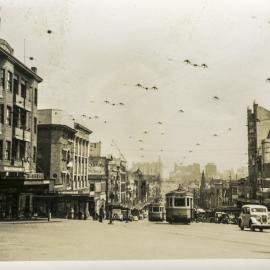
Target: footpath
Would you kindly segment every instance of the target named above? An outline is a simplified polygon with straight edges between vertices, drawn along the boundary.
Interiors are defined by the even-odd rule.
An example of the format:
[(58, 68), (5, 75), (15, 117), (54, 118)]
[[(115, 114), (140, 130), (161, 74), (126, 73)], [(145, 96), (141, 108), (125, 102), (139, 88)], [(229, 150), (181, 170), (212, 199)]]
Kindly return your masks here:
[(66, 219), (54, 218), (50, 219), (50, 221), (49, 222), (47, 218), (37, 218), (39, 219), (23, 220), (5, 220), (0, 221), (0, 224), (28, 224), (43, 223), (47, 223), (62, 222), (69, 221)]

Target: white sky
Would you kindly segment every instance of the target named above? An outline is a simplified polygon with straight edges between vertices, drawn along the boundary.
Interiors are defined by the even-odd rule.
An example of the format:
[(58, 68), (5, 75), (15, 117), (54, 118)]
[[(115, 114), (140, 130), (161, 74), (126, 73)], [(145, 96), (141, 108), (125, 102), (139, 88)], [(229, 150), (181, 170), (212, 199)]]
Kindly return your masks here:
[[(45, 80), (39, 87), (39, 108), (59, 108), (67, 111), (93, 130), (92, 141), (103, 141), (103, 153), (117, 153), (110, 140), (114, 139), (128, 161), (155, 161), (160, 155), (166, 166), (165, 171), (170, 170), (174, 162), (187, 164), (198, 161), (203, 167), (206, 162), (215, 162), (219, 169), (234, 168), (247, 164), (247, 143), (246, 108), (256, 100), (260, 105), (270, 108), (270, 85), (265, 81), (270, 75), (270, 1), (228, 0), (183, 1), (179, 0), (68, 0), (62, 1), (2, 0), (0, 13), (1, 20), (0, 37), (6, 39), (15, 50), (15, 56), (24, 60), (24, 38), (26, 42), (26, 65), (37, 66), (39, 75)], [(136, 82), (148, 86), (158, 86), (159, 92), (147, 91), (135, 87)], [(186, 58), (197, 64), (207, 63), (209, 69), (198, 68), (182, 63)], [(124, 102), (125, 106), (112, 106), (105, 104), (104, 100), (115, 102)], [(93, 116), (97, 115), (102, 119), (96, 120), (85, 120), (81, 114)], [(218, 96), (221, 100), (215, 101), (212, 96)], [(176, 113), (180, 109), (184, 109), (184, 114)], [(52, 29), (52, 35), (47, 34), (48, 29)], [(35, 57), (34, 61), (29, 60), (30, 56)], [(163, 125), (158, 125), (157, 121), (162, 121)], [(144, 130), (149, 131), (147, 135), (143, 134)], [(143, 138), (143, 144), (137, 141)]]

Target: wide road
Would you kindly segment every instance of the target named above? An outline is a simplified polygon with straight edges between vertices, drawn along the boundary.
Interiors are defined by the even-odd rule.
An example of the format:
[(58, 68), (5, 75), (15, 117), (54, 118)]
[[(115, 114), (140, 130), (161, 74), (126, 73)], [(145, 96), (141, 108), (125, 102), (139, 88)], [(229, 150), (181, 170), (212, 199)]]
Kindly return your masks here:
[(0, 224), (0, 260), (87, 260), (92, 259), (96, 260), (111, 259), (192, 259), (196, 258), (200, 259), (205, 258), (270, 258), (270, 231), (258, 232), (252, 232), (248, 230), (242, 231), (235, 225), (216, 224), (204, 223), (193, 223), (190, 225), (179, 225), (173, 224), (148, 222), (147, 220), (126, 223), (124, 222), (116, 222), (112, 225), (108, 225), (107, 221), (103, 223), (90, 220), (85, 221), (81, 220), (64, 220), (58, 222), (27, 224)]

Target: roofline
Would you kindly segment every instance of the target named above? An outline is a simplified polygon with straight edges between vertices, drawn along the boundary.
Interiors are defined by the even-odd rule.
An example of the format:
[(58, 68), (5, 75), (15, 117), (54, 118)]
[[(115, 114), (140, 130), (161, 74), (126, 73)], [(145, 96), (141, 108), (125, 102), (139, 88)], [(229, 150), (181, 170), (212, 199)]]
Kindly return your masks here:
[(83, 130), (89, 133), (90, 134), (94, 132), (92, 131), (86, 127), (81, 124), (80, 124), (76, 122), (74, 124), (76, 129), (77, 126), (78, 128)]
[(4, 55), (14, 64), (18, 66), (29, 74), (36, 79), (39, 83), (43, 81), (43, 79), (34, 72), (23, 63), (11, 54), (7, 52), (7, 51), (0, 47), (0, 53)]
[(55, 128), (66, 129), (72, 132), (74, 132), (74, 134), (77, 133), (77, 130), (74, 129), (66, 125), (58, 124), (38, 124), (38, 128), (45, 128), (43, 129)]

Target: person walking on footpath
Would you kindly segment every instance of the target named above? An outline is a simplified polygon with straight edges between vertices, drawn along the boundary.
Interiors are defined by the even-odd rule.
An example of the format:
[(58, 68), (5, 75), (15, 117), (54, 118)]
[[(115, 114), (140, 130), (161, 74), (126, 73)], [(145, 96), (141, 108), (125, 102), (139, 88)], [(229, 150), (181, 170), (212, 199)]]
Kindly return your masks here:
[(101, 222), (102, 224), (104, 217), (104, 206), (102, 205), (99, 210), (99, 222)]

